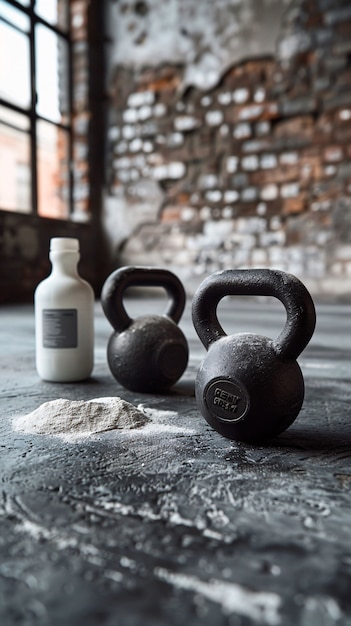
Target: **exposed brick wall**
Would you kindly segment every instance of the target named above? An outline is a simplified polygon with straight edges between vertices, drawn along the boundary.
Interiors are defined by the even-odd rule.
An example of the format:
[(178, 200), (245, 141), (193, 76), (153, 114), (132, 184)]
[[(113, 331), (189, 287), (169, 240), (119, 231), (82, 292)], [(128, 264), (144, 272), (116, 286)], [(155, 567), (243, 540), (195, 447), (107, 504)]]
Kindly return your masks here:
[(143, 222), (135, 214), (135, 231), (123, 241), (116, 255), (117, 263), (161, 264), (172, 267), (187, 281), (224, 267), (274, 267), (293, 272), (309, 283), (314, 291), (340, 293), (351, 288), (351, 242), (351, 7), (349, 2), (338, 0), (294, 1), (285, 15), (275, 58), (260, 58), (236, 64), (224, 73), (216, 87), (206, 92), (194, 87), (182, 91), (184, 65), (134, 68), (115, 67), (113, 83), (109, 146), (108, 196), (120, 198), (119, 210), (131, 215), (139, 206), (145, 183), (151, 180), (159, 184), (163, 195), (151, 221), (150, 216)]

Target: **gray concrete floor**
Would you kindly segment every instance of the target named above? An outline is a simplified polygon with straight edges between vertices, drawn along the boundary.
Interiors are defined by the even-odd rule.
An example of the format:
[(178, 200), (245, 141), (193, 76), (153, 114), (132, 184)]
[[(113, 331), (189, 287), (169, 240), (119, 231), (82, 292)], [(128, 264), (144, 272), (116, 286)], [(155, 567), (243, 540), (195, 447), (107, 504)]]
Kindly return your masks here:
[[(229, 441), (212, 430), (198, 413), (193, 393), (195, 373), (205, 353), (191, 324), (189, 306), (180, 324), (190, 343), (190, 363), (185, 375), (168, 394), (151, 395), (132, 393), (122, 388), (111, 376), (106, 361), (106, 346), (111, 330), (97, 302), (95, 366), (91, 380), (78, 384), (52, 384), (39, 380), (35, 370), (33, 309), (30, 305), (0, 308), (0, 427), (1, 431), (0, 454), (1, 485), (0, 504), (0, 626), (23, 624), (31, 626), (155, 626), (172, 625), (245, 626), (249, 624), (326, 626), (351, 624), (351, 372), (350, 305), (317, 305), (317, 328), (311, 342), (299, 359), (305, 377), (306, 395), (302, 411), (291, 428), (267, 445), (253, 446)], [(44, 402), (55, 398), (86, 399), (115, 395), (160, 412), (153, 429), (107, 432), (72, 444), (46, 435), (29, 435), (13, 432), (12, 417), (28, 413)], [(219, 318), (227, 333), (250, 331), (275, 337), (284, 325), (285, 313), (277, 301), (225, 298), (219, 305)], [(157, 299), (129, 299), (129, 314), (161, 312), (165, 303)]]

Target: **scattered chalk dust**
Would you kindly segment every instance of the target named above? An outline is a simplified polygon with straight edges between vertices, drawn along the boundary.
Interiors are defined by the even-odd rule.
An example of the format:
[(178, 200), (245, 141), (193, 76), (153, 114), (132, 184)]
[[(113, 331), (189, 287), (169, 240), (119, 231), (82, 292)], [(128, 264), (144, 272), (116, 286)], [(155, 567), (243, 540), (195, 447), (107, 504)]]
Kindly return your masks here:
[(224, 614), (229, 615), (233, 613), (247, 617), (261, 625), (273, 626), (277, 626), (281, 624), (280, 610), (282, 603), (280, 596), (276, 593), (259, 591), (257, 592), (247, 589), (238, 584), (214, 579), (208, 581), (204, 581), (194, 576), (169, 571), (164, 568), (156, 568), (155, 573), (158, 578), (170, 584), (175, 587), (195, 592), (220, 605)]
[(178, 434), (193, 434), (193, 430), (189, 428), (182, 428), (170, 423), (178, 414), (174, 412), (147, 408), (142, 405), (137, 407), (119, 397), (102, 397), (86, 401), (81, 400), (75, 401), (60, 398), (52, 401), (46, 402), (30, 413), (25, 415), (20, 415), (13, 418), (12, 425), (14, 430), (21, 433), (56, 436), (68, 442), (74, 442), (107, 431), (117, 430), (124, 432), (142, 430), (144, 434), (154, 435), (163, 432)]

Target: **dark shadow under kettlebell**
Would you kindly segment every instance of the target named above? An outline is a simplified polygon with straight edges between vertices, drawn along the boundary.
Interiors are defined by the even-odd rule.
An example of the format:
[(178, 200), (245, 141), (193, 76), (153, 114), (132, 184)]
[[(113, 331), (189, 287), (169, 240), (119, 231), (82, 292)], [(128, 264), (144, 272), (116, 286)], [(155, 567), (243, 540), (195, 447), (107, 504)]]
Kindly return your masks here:
[[(161, 392), (177, 382), (186, 369), (189, 353), (187, 341), (178, 324), (184, 310), (186, 299), (185, 290), (180, 280), (169, 270), (152, 267), (140, 267), (126, 266), (120, 268), (111, 274), (104, 283), (101, 295), (101, 301), (104, 313), (114, 329), (108, 343), (107, 352), (108, 365), (115, 379), (127, 389), (140, 392)], [(130, 318), (123, 303), (123, 297), (127, 287), (163, 287), (168, 295), (168, 303), (164, 315), (143, 315), (134, 319)]]
[[(192, 310), (193, 322), (197, 333), (208, 352), (198, 371), (195, 386), (196, 400), (201, 413), (210, 425), (221, 434), (231, 439), (254, 443), (278, 435), (291, 425), (299, 413), (304, 400), (304, 382), (302, 372), (296, 360), (313, 335), (316, 320), (315, 309), (311, 296), (303, 284), (296, 277), (281, 271), (265, 269), (249, 270), (227, 270), (216, 272), (203, 281), (194, 295)], [(285, 305), (287, 316), (285, 327), (276, 340), (250, 333), (239, 333), (227, 337), (217, 318), (217, 304), (226, 295), (275, 296)]]

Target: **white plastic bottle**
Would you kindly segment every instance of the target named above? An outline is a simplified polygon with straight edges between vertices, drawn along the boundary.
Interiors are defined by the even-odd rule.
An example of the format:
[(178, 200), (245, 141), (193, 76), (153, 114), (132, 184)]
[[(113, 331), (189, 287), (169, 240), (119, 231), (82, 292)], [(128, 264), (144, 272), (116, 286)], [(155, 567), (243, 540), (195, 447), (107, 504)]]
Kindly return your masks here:
[(85, 379), (91, 375), (94, 363), (94, 293), (92, 287), (78, 275), (77, 266), (80, 258), (78, 238), (51, 238), (49, 258), (52, 264), (52, 273), (36, 287), (34, 297), (36, 346), (36, 366), (39, 376), (44, 380), (56, 382), (71, 382)]

